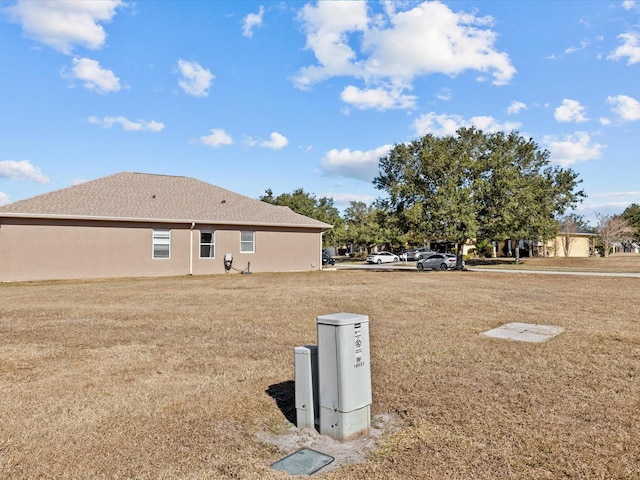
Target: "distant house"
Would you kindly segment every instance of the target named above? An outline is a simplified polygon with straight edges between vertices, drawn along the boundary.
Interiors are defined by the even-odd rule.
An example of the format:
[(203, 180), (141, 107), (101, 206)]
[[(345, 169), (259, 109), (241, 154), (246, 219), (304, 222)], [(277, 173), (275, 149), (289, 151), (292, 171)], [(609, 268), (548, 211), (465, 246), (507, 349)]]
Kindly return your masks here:
[(640, 243), (633, 241), (626, 243), (619, 242), (615, 242), (611, 245), (612, 253), (631, 253), (636, 254), (640, 253)]
[(596, 242), (597, 234), (588, 232), (574, 232), (567, 234), (560, 232), (555, 238), (547, 243), (548, 256), (559, 257), (588, 257), (596, 254)]
[[(286, 207), (276, 206), (188, 177), (130, 173), (120, 173), (56, 191), (0, 207), (0, 281), (94, 278), (107, 277), (196, 275), (246, 271), (263, 272), (316, 270), (321, 268), (322, 234), (330, 225), (296, 213)], [(225, 268), (225, 254), (232, 256), (231, 268)]]
[[(531, 255), (535, 256), (558, 257), (587, 257), (595, 255), (596, 239), (598, 235), (588, 232), (572, 232), (567, 235), (560, 233), (555, 237), (545, 242), (520, 240), (517, 245), (520, 250), (520, 256), (525, 257)], [(515, 256), (516, 242), (509, 240), (498, 242), (493, 242), (494, 257), (508, 257)]]

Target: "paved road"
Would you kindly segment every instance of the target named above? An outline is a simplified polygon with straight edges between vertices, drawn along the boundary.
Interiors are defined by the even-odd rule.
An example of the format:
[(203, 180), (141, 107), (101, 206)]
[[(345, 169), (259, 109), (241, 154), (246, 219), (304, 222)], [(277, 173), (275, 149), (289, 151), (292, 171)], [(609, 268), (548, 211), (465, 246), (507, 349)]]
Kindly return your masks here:
[[(615, 277), (640, 278), (640, 273), (632, 272), (596, 272), (574, 271), (538, 270), (485, 268), (479, 267), (467, 267), (466, 271), (477, 272), (502, 273), (538, 274), (553, 275), (593, 276), (602, 277)], [(378, 264), (368, 264), (364, 263), (360, 264), (354, 263), (343, 264), (337, 263), (334, 268), (342, 270), (365, 270), (388, 271), (417, 271), (414, 261), (405, 263), (400, 262), (376, 265)]]
[(387, 271), (404, 270), (412, 270), (417, 271), (416, 262), (408, 262), (406, 263), (400, 262), (394, 263), (373, 264), (361, 263), (337, 263), (333, 266), (328, 268), (333, 268), (341, 270), (383, 270)]

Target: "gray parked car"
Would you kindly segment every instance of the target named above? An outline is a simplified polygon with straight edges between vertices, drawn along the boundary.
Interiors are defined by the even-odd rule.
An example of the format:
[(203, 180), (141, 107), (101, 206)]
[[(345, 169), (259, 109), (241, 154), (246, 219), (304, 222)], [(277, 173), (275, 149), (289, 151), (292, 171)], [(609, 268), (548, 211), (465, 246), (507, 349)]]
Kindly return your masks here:
[(426, 247), (422, 247), (412, 250), (405, 251), (406, 255), (406, 260), (412, 261), (419, 260), (422, 258), (425, 258), (429, 256), (438, 253)]
[[(456, 255), (450, 254), (435, 254), (425, 258), (421, 259), (417, 262), (416, 266), (418, 270), (440, 270), (442, 271), (456, 267)], [(462, 265), (464, 268), (464, 261)]]

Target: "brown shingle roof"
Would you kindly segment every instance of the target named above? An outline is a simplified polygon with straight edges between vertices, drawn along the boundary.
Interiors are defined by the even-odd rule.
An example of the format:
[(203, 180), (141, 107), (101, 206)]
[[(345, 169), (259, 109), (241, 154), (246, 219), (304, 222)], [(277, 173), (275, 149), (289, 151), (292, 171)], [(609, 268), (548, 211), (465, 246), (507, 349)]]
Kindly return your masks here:
[(44, 194), (0, 207), (0, 216), (133, 220), (146, 220), (168, 222), (174, 221), (225, 224), (329, 228), (329, 224), (295, 213), (287, 207), (276, 206), (188, 177), (123, 172), (74, 186)]

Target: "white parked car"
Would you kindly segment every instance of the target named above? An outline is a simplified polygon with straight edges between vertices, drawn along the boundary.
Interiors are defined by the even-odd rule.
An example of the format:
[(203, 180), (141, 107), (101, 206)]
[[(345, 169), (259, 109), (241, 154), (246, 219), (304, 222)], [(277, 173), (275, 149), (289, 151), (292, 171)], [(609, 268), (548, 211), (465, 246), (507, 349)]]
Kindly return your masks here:
[(399, 261), (399, 257), (393, 253), (385, 251), (382, 251), (377, 253), (366, 256), (366, 262), (369, 263), (381, 264), (382, 263), (393, 263)]

